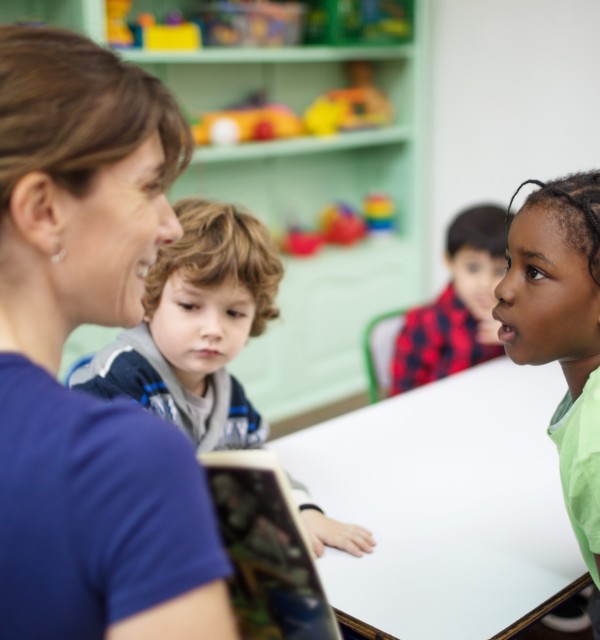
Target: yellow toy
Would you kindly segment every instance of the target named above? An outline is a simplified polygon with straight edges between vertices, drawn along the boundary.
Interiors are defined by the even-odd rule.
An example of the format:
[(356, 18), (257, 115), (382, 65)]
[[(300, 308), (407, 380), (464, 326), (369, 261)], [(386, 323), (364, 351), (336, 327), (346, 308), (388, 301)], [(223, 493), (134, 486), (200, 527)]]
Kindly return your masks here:
[(143, 28), (143, 47), (149, 50), (192, 50), (201, 48), (202, 44), (200, 29), (195, 23), (184, 23), (177, 25), (162, 24), (160, 25), (153, 25)]
[(304, 123), (307, 133), (319, 136), (328, 136), (336, 134), (344, 121), (350, 114), (350, 104), (343, 100), (333, 100), (326, 96), (321, 96), (314, 101), (306, 110), (304, 114)]
[(132, 0), (106, 0), (106, 17), (107, 41), (110, 46), (119, 48), (126, 48), (133, 46), (133, 35), (127, 24), (126, 19), (131, 9), (132, 4)]

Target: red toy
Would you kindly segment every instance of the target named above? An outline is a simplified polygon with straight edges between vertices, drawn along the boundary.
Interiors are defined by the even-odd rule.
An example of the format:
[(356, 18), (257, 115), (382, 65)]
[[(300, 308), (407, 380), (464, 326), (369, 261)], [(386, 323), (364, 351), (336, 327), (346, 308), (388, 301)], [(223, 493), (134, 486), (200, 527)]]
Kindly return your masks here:
[(287, 253), (295, 256), (306, 257), (314, 254), (321, 248), (323, 241), (321, 234), (313, 231), (303, 231), (294, 227), (287, 234), (283, 240), (282, 245), (282, 250)]
[(345, 245), (353, 244), (366, 236), (366, 225), (363, 219), (348, 205), (342, 202), (338, 202), (328, 206), (322, 211), (320, 219), (320, 225), (323, 233), (323, 237), (326, 242)]
[(267, 120), (259, 120), (256, 124), (254, 128), (254, 140), (270, 140), (275, 138), (275, 126), (271, 121)]

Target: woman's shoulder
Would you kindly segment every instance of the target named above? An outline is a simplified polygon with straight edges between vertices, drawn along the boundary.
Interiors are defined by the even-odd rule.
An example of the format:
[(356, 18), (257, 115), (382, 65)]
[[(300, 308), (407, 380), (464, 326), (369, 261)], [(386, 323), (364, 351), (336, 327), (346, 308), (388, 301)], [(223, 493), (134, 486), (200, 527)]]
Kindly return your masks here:
[(142, 453), (141, 463), (151, 458), (158, 464), (163, 460), (193, 456), (193, 449), (187, 439), (178, 429), (158, 418), (132, 401), (125, 399), (106, 400), (75, 390), (67, 389), (46, 372), (24, 358), (6, 358), (3, 354), (0, 358), (0, 401), (4, 406), (8, 422), (35, 440), (42, 438), (44, 443), (56, 449), (69, 448), (74, 456), (81, 454), (94, 457), (105, 458), (113, 455), (116, 460), (130, 458), (129, 467), (135, 462), (132, 453)]
[(110, 401), (74, 391), (68, 392), (72, 397), (73, 411), (71, 429), (71, 445), (75, 455), (80, 450), (87, 451), (86, 456), (94, 450), (97, 456), (112, 460), (111, 464), (118, 465), (122, 463), (147, 469), (152, 475), (159, 467), (167, 469), (174, 464), (180, 464), (186, 460), (195, 462), (193, 447), (187, 437), (172, 424), (161, 419), (135, 402), (124, 399), (114, 399)]
[[(179, 508), (196, 515), (199, 522), (207, 515), (206, 486), (203, 471), (196, 459), (192, 442), (173, 425), (163, 421), (129, 400), (108, 401), (65, 388), (43, 370), (28, 361), (10, 362), (0, 354), (0, 402), (4, 410), (0, 435), (0, 465), (11, 468), (15, 487), (25, 482), (49, 488), (64, 512), (71, 513), (77, 522), (84, 523), (104, 518), (113, 525), (121, 516), (136, 508), (152, 509), (152, 505), (167, 503), (176, 495)], [(19, 460), (18, 467), (11, 463), (15, 459)]]

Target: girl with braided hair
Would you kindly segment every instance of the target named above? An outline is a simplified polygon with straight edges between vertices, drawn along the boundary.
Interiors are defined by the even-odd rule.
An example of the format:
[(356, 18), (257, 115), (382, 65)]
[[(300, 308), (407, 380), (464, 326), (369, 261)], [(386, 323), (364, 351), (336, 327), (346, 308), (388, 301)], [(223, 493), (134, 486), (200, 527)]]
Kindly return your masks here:
[[(552, 417), (548, 432), (559, 451), (561, 480), (566, 508), (585, 561), (596, 587), (600, 586), (600, 238), (600, 170), (570, 175), (547, 183), (529, 179), (521, 185), (512, 200), (526, 184), (539, 187), (529, 195), (510, 224), (507, 255), (508, 271), (495, 290), (497, 304), (492, 315), (502, 324), (498, 334), (508, 356), (516, 363), (537, 365), (559, 361), (569, 389)], [(599, 616), (595, 610), (598, 603), (597, 590), (590, 607), (596, 640), (600, 639)]]

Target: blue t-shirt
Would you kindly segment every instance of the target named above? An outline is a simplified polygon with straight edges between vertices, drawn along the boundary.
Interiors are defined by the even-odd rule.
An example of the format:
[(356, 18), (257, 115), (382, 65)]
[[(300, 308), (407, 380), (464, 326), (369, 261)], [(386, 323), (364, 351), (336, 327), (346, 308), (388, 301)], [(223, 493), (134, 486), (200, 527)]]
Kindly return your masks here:
[(41, 369), (18, 354), (3, 353), (0, 362), (0, 637), (15, 640), (100, 640), (110, 624), (228, 574), (231, 569), (219, 539), (203, 471), (197, 463), (190, 443), (179, 431), (127, 401), (107, 403), (80, 392), (67, 390)]

